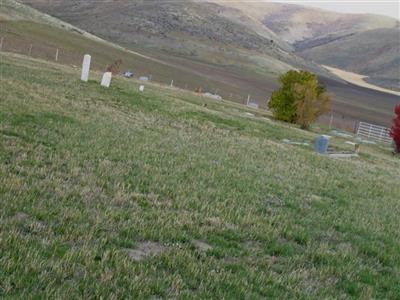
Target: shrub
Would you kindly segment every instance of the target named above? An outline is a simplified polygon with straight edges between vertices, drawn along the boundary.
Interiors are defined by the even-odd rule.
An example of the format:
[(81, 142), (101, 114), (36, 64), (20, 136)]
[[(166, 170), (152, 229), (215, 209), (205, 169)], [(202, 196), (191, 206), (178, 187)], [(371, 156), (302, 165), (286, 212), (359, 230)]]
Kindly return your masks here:
[(269, 103), (269, 107), (272, 111), (275, 118), (286, 122), (295, 123), (301, 126), (301, 128), (306, 129), (321, 115), (329, 111), (331, 102), (330, 98), (327, 94), (324, 87), (319, 83), (316, 75), (307, 71), (294, 71), (292, 70), (283, 75), (279, 79), (281, 85), (280, 89), (274, 92)]
[(106, 68), (106, 72), (110, 72), (114, 75), (115, 75), (119, 74), (120, 70), (120, 68), (123, 62), (122, 59), (118, 59), (113, 63), (107, 66)]
[(395, 112), (396, 116), (393, 121), (393, 123), (390, 134), (394, 141), (395, 148), (395, 152), (398, 153), (400, 153), (400, 104), (395, 107)]

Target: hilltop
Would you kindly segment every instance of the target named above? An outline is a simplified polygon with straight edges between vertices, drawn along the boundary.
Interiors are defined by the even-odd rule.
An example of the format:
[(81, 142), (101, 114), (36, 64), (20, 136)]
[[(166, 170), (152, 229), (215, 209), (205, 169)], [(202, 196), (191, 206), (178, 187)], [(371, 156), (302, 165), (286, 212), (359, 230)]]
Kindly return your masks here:
[(289, 4), (246, 1), (236, 1), (212, 0), (214, 2), (227, 7), (235, 8), (256, 20), (277, 35), (283, 41), (292, 46), (296, 54), (307, 59), (323, 65), (327, 65), (358, 73), (369, 77), (367, 81), (376, 85), (400, 91), (400, 84), (399, 80), (400, 72), (399, 63), (400, 59), (399, 46), (400, 33), (398, 20), (384, 16), (368, 14), (343, 14), (297, 5)]

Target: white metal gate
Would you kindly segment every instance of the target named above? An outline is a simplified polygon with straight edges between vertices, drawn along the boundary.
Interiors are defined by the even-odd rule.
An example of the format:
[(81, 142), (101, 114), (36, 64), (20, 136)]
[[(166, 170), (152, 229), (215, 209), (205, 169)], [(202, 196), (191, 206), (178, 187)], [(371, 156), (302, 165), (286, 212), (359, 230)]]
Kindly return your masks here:
[(360, 122), (358, 127), (357, 134), (359, 136), (369, 139), (371, 139), (388, 143), (390, 143), (394, 140), (390, 137), (390, 129), (385, 127), (367, 123), (363, 122)]

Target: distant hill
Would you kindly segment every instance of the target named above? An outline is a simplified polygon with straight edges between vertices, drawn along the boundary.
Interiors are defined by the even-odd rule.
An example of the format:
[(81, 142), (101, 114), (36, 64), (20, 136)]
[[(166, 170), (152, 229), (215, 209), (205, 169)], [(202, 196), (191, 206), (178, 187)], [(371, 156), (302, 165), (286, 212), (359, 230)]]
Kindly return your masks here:
[(368, 81), (374, 84), (393, 89), (400, 89), (399, 77), (400, 67), (400, 45), (399, 22), (393, 18), (369, 14), (341, 14), (312, 8), (289, 4), (243, 1), (237, 1), (233, 2), (221, 0), (213, 0), (212, 2), (240, 10), (247, 16), (261, 23), (294, 48), (296, 53), (308, 60), (362, 74), (370, 77)]
[[(143, 50), (172, 57), (183, 57), (191, 60), (247, 70), (261, 74), (279, 74), (291, 68), (309, 69), (325, 76), (331, 76), (313, 62), (340, 68), (368, 76), (371, 83), (395, 89), (399, 87), (396, 61), (400, 60), (395, 28), (398, 24), (397, 20), (377, 15), (355, 14), (343, 14), (290, 4), (244, 1), (206, 0), (191, 0), (182, 2), (160, 1), (119, 0), (103, 2), (78, 0), (72, 1), (22, 0), (21, 1), (105, 39), (132, 49)], [(358, 60), (353, 60), (354, 52), (358, 59), (368, 63), (361, 68), (356, 68), (346, 62), (353, 61), (356, 66)], [(359, 48), (368, 47), (368, 51), (351, 51), (354, 47)], [(378, 34), (383, 36), (375, 37), (374, 33)], [(339, 45), (341, 40), (345, 45)]]
[(377, 29), (356, 33), (324, 43), (315, 46), (311, 45), (300, 51), (301, 55), (316, 62), (348, 70), (356, 73), (368, 75), (369, 77), (367, 81), (377, 85), (385, 86), (394, 89), (400, 87), (400, 28), (384, 28), (382, 29)]
[(21, 1), (49, 14), (103, 38), (132, 49), (141, 49), (170, 56), (187, 58), (191, 60), (220, 65), (229, 65), (238, 69), (244, 68), (262, 74), (279, 74), (291, 68), (302, 68), (324, 73), (324, 70), (313, 64), (305, 61), (292, 52), (292, 47), (260, 22), (237, 9), (223, 6), (214, 3), (198, 1), (173, 2), (169, 1), (144, 1), (134, 0), (130, 1), (120, 0), (106, 2), (78, 0), (72, 2), (66, 1), (23, 0)]
[(380, 28), (394, 28), (399, 22), (394, 19), (385, 16), (365, 14), (349, 14), (337, 13), (319, 9), (290, 4), (249, 1), (244, 0), (240, 1), (212, 0), (210, 1), (228, 7), (235, 8), (241, 11), (247, 16), (264, 24), (267, 28), (275, 33), (281, 39), (291, 44), (295, 44), (303, 41), (333, 35), (345, 35), (356, 32)]

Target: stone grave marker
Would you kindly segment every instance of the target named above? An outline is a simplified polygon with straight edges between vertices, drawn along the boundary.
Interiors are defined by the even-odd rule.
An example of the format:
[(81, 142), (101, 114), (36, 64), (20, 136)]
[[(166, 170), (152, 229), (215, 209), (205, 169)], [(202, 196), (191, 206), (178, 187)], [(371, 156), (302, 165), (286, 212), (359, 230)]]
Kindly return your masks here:
[(110, 86), (112, 77), (112, 73), (111, 72), (108, 72), (104, 73), (101, 83), (101, 86), (109, 88), (108, 87)]
[(85, 82), (87, 82), (89, 78), (90, 67), (91, 61), (91, 56), (87, 54), (84, 57), (83, 61), (82, 68), (81, 80)]
[(321, 135), (323, 136), (318, 137), (315, 143), (315, 151), (318, 153), (322, 154), (326, 154), (328, 150), (329, 143), (329, 139), (330, 137), (326, 135)]
[(259, 109), (259, 105), (258, 104), (253, 102), (249, 102), (247, 105), (248, 107), (256, 109)]

